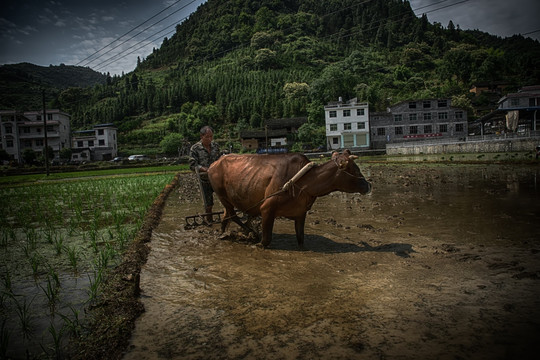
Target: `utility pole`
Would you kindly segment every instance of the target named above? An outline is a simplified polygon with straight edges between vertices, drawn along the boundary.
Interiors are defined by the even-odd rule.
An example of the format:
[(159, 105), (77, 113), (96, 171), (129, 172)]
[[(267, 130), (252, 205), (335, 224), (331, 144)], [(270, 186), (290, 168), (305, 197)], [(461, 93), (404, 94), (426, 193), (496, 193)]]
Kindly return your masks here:
[(46, 118), (47, 116), (46, 112), (45, 95), (45, 91), (46, 90), (42, 89), (42, 93), (43, 113), (44, 133), (44, 149), (45, 149), (44, 153), (46, 169), (46, 175), (49, 176), (49, 163), (48, 156), (49, 158), (48, 149), (48, 143)]

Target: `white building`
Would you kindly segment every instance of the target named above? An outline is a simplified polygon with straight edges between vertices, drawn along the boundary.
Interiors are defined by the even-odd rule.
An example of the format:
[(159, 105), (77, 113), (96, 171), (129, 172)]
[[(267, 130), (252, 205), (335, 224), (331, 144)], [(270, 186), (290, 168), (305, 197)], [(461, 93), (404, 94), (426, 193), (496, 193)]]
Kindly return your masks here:
[(104, 161), (111, 160), (118, 155), (117, 144), (117, 128), (112, 124), (101, 124), (93, 126), (95, 127), (91, 130), (77, 131), (73, 133), (72, 144), (72, 161), (78, 162), (83, 161)]
[[(25, 149), (30, 149), (36, 152), (42, 152), (45, 145), (45, 140), (43, 115), (43, 111), (35, 111), (21, 112), (9, 110), (2, 110), (0, 113), (0, 149), (4, 149), (15, 161), (22, 161), (22, 154)], [(70, 138), (71, 134), (70, 121), (70, 115), (54, 108), (53, 110), (46, 110), (46, 120), (47, 142), (48, 146), (53, 149), (54, 156), (58, 158), (60, 150), (70, 146)]]
[(325, 116), (327, 147), (330, 150), (347, 148), (351, 149), (356, 148), (370, 148), (370, 142), (369, 109), (368, 103), (358, 103), (356, 98), (350, 100), (344, 103), (340, 97), (339, 102), (332, 102), (325, 106)]

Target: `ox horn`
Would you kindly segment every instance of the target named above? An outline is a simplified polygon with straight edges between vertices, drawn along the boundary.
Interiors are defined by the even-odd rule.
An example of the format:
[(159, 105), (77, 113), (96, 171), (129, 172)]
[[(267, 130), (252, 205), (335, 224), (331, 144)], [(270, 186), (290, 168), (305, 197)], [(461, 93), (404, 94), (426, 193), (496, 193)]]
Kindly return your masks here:
[(358, 156), (354, 155), (350, 155), (349, 158), (350, 159), (354, 160), (358, 158)]

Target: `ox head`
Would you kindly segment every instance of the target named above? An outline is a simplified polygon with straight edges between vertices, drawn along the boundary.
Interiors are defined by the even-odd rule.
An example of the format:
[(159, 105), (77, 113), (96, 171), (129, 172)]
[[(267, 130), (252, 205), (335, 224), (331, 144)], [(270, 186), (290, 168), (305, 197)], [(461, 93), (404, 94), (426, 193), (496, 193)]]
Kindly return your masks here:
[(336, 180), (336, 186), (342, 191), (351, 193), (358, 192), (362, 194), (370, 194), (372, 186), (365, 178), (362, 174), (359, 168), (354, 161), (358, 156), (352, 155), (350, 151), (346, 149), (342, 154), (335, 152), (332, 155), (332, 160), (336, 165), (338, 169)]

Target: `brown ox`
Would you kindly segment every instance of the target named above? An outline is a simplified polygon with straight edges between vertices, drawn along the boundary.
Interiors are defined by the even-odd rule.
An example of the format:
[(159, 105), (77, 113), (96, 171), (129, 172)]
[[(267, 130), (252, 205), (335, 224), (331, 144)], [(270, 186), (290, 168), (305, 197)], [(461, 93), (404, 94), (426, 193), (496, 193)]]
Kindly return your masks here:
[(309, 161), (306, 156), (299, 154), (271, 155), (239, 155), (233, 154), (224, 156), (210, 166), (208, 171), (209, 179), (214, 190), (225, 208), (224, 218), (221, 225), (221, 231), (225, 230), (231, 219), (245, 227), (236, 215), (235, 208), (251, 216), (262, 216), (262, 238), (261, 245), (265, 247), (270, 244), (272, 237), (272, 231), (275, 218), (280, 216), (295, 220), (295, 228), (298, 245), (303, 247), (304, 237), (304, 229), (306, 214), (313, 204), (317, 197), (326, 195), (335, 191), (366, 194), (371, 191), (371, 184), (364, 178), (354, 161), (356, 157), (346, 150), (342, 154), (334, 153), (332, 159), (325, 163), (313, 167), (292, 184), (288, 184), (285, 191), (283, 186), (300, 171)]

